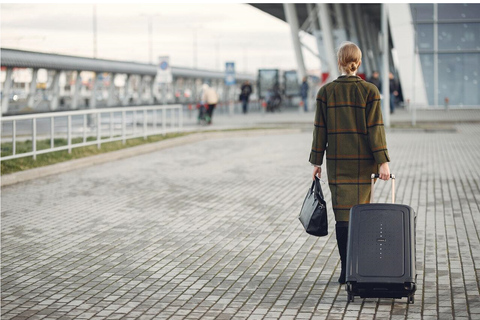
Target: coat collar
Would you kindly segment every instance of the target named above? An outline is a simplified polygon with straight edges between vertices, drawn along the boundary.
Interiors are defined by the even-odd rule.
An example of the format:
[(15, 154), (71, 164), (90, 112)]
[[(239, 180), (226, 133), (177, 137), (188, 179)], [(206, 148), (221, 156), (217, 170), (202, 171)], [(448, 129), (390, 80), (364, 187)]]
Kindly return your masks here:
[(361, 80), (363, 79), (358, 76), (353, 76), (341, 75), (343, 76), (339, 76), (334, 82), (354, 82), (363, 81)]

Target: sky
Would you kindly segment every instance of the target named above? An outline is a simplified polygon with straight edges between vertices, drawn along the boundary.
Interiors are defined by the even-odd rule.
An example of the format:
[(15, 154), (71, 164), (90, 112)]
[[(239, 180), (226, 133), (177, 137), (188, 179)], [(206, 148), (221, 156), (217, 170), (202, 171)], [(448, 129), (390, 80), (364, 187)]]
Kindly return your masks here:
[[(254, 74), (261, 68), (297, 69), (289, 27), (286, 23), (247, 4), (113, 4), (109, 3), (97, 4), (48, 4), (31, 3), (27, 4), (1, 4), (1, 47), (88, 57), (94, 57), (94, 36), (93, 27), (94, 7), (96, 7), (97, 35), (97, 58), (149, 63), (149, 43), (148, 22), (150, 14), (152, 21), (152, 38), (153, 64), (157, 61), (159, 56), (169, 56), (172, 66), (193, 68), (196, 60), (196, 67), (202, 69), (224, 71), (226, 61), (235, 61), (237, 72)], [(303, 50), (306, 69), (319, 69), (319, 60), (306, 50)], [(303, 33), (302, 39), (310, 48), (315, 49), (316, 45), (312, 36)]]

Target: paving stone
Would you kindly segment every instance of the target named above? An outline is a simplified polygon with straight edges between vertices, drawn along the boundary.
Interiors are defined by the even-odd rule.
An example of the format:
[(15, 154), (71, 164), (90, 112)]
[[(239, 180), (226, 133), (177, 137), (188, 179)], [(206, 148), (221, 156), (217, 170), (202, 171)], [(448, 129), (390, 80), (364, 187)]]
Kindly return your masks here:
[[(393, 173), (397, 176), (397, 202), (411, 205), (417, 213), (417, 262), (418, 286), (415, 305), (408, 305), (406, 299), (357, 299), (347, 305), (345, 289), (336, 282), (340, 269), (332, 214), (329, 221), (330, 234), (321, 238), (307, 236), (296, 218), (310, 180), (311, 168), (307, 161), (311, 142), (311, 132), (208, 140), (34, 180), (2, 188), (2, 319), (80, 318), (137, 319), (296, 319), (397, 319), (478, 318), (480, 311), (479, 286), (480, 244), (478, 239), (480, 220), (480, 170), (477, 163), (480, 158), (480, 126), (476, 124), (458, 124), (456, 133), (429, 133), (386, 131)], [(375, 198), (382, 202), (389, 202), (390, 184), (378, 181)], [(330, 192), (326, 186), (323, 190), (330, 205)]]

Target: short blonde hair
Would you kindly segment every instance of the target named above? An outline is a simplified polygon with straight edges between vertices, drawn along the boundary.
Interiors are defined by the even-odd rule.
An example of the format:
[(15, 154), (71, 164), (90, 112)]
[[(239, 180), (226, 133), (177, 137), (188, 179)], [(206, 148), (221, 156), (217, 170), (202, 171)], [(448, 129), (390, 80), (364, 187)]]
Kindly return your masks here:
[(337, 52), (338, 66), (341, 71), (345, 71), (348, 75), (356, 72), (360, 64), (362, 56), (362, 52), (357, 45), (348, 41), (344, 41), (341, 45)]

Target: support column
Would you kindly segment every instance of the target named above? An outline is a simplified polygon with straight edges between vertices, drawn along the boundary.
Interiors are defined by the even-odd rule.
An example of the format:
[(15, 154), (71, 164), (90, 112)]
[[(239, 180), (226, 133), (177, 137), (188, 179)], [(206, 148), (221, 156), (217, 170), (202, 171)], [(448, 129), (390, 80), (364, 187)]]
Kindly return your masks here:
[(155, 99), (154, 98), (156, 97), (155, 86), (155, 77), (151, 75), (149, 84), (150, 88), (150, 95), (149, 102), (150, 104), (154, 104), (155, 103)]
[(344, 29), (345, 31), (345, 23), (343, 14), (341, 6), (343, 5), (339, 3), (334, 3), (333, 5), (335, 13), (336, 19), (337, 17), (337, 25), (338, 29)]
[(59, 83), (60, 75), (62, 71), (60, 70), (56, 70), (55, 73), (51, 86), (52, 92), (52, 98), (50, 104), (50, 110), (53, 111), (57, 109), (58, 108), (59, 98)]
[(328, 62), (329, 68), (329, 79), (332, 80), (338, 78), (338, 65), (335, 50), (331, 21), (328, 9), (328, 4), (322, 3), (317, 4), (319, 10), (318, 14), (319, 14), (320, 23), (322, 31), (323, 40), (326, 53), (326, 57)]
[[(363, 17), (363, 15), (360, 6), (355, 4), (353, 6), (355, 13), (353, 22), (354, 20), (358, 29), (358, 33), (360, 42), (358, 45), (362, 52), (367, 53), (368, 45), (365, 34), (365, 30), (362, 17)], [(365, 72), (369, 77), (372, 73), (372, 71), (369, 59), (367, 58), (362, 59), (363, 64), (364, 66)]]
[(389, 39), (387, 13), (387, 4), (383, 3), (381, 6), (381, 17), (382, 39), (382, 60), (383, 64), (382, 73), (382, 102), (384, 123), (385, 127), (390, 127), (390, 103), (389, 80)]
[(96, 72), (95, 71), (94, 75), (91, 92), (91, 96), (90, 96), (88, 109), (95, 109), (96, 107), (96, 98), (97, 80), (98, 76)]
[(12, 84), (12, 79), (13, 69), (8, 67), (7, 66), (5, 82), (4, 83), (2, 93), (2, 114), (4, 114), (8, 112), (9, 106), (10, 92)]
[(290, 27), (293, 44), (294, 49), (297, 62), (297, 68), (299, 83), (306, 74), (306, 72), (300, 41), (298, 36), (299, 30), (298, 20), (296, 11), (295, 4), (291, 3), (284, 3), (283, 5), (286, 18), (287, 22)]
[(345, 7), (347, 18), (348, 26), (347, 31), (348, 29), (348, 34), (352, 42), (353, 42), (359, 46), (360, 46), (356, 25), (355, 27), (355, 18), (353, 12), (352, 5), (348, 3)]
[[(376, 62), (373, 55), (374, 43), (373, 34), (371, 31), (368, 21), (368, 17), (364, 12), (361, 17), (360, 22), (363, 24), (365, 32), (365, 36), (367, 43), (367, 47), (363, 49), (364, 52), (368, 58), (370, 67), (371, 67), (373, 74), (373, 70), (378, 70), (378, 65), (377, 67)], [(367, 74), (367, 77), (371, 76), (371, 74)]]
[(77, 71), (77, 73), (74, 88), (74, 94), (72, 98), (72, 100), (71, 109), (76, 110), (78, 107), (78, 103), (80, 96), (80, 91), (82, 83), (81, 77), (80, 74), (81, 71)]
[(130, 86), (130, 82), (131, 74), (127, 74), (127, 77), (125, 81), (124, 95), (123, 100), (123, 105), (125, 106), (129, 104), (129, 100)]
[(34, 104), (34, 100), (36, 92), (36, 83), (38, 71), (38, 68), (34, 68), (32, 71), (32, 79), (30, 83), (30, 91), (28, 96), (27, 107), (29, 108), (33, 108)]
[(114, 105), (115, 86), (114, 79), (115, 81), (116, 73), (111, 73), (111, 79), (108, 94), (107, 106), (111, 107), (112, 106)]
[(141, 75), (140, 76), (139, 75), (140, 79), (138, 90), (138, 97), (136, 103), (137, 104), (142, 104), (143, 102), (143, 96), (142, 98), (143, 93), (145, 78), (145, 76)]

